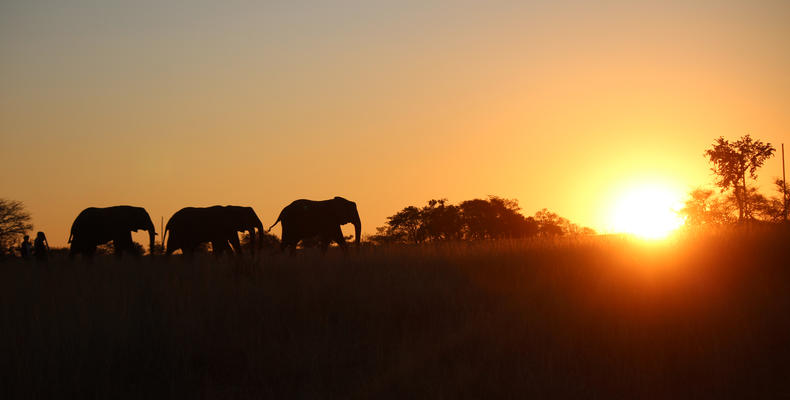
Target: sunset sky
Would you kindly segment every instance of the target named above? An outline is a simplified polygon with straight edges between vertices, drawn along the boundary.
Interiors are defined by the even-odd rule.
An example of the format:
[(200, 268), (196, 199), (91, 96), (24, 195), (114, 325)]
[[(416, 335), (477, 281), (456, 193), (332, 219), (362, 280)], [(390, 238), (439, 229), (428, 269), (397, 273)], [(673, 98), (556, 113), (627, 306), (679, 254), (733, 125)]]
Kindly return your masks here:
[(573, 221), (605, 233), (613, 230), (610, 207), (631, 187), (656, 184), (679, 196), (713, 180), (703, 153), (719, 135), (734, 139), (746, 133), (775, 145), (778, 154), (760, 170), (762, 191), (773, 196), (771, 181), (781, 175), (780, 143), (790, 144), (790, 1), (631, 2), (365, 1), (306, 2), (206, 1), (2, 1), (0, 11), (0, 197), (23, 201), (33, 216), (34, 229), (45, 231), (52, 246), (65, 246), (71, 221), (85, 207), (126, 204), (146, 207), (157, 227), (181, 207), (229, 204), (253, 206), (267, 228), (290, 201), (300, 198), (324, 199), (339, 195), (358, 202), (364, 233), (371, 234), (395, 211), (439, 197), (455, 202), (492, 195), (518, 199), (525, 215), (545, 207)]

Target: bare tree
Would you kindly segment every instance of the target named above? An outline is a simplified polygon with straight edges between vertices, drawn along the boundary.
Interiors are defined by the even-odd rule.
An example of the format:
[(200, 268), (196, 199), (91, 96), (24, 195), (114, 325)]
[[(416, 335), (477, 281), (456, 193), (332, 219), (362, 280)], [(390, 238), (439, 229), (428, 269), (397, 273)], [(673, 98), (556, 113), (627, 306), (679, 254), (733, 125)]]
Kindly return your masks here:
[(22, 202), (13, 200), (9, 200), (0, 198), (0, 255), (5, 254), (12, 250), (19, 238), (24, 235), (27, 231), (32, 230), (33, 226), (30, 222), (31, 218), (30, 214), (26, 211)]

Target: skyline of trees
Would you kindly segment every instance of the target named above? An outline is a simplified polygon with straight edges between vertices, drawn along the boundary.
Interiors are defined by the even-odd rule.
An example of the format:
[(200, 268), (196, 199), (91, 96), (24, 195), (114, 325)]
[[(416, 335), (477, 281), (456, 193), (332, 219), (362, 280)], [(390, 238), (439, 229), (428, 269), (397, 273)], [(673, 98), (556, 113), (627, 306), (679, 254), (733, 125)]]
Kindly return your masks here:
[(377, 227), (377, 234), (369, 236), (368, 240), (378, 244), (391, 243), (407, 243), (418, 244), (428, 242), (454, 240), (477, 240), (534, 237), (538, 236), (551, 237), (567, 235), (591, 235), (596, 233), (593, 229), (579, 226), (545, 208), (539, 211), (533, 216), (523, 216), (517, 199), (506, 199), (491, 195), (486, 199), (476, 199), (466, 200), (454, 205), (446, 199), (431, 199), (424, 207), (407, 206), (388, 218), (385, 226)]

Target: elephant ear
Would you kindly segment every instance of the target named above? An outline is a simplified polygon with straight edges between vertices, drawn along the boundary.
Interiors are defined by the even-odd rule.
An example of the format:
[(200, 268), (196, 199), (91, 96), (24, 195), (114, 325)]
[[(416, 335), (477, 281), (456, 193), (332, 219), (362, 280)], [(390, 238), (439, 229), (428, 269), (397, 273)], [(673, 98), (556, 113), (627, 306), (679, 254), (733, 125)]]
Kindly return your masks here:
[(331, 208), (334, 220), (337, 223), (342, 225), (342, 224), (346, 223), (347, 217), (347, 201), (339, 197), (335, 197), (334, 201)]

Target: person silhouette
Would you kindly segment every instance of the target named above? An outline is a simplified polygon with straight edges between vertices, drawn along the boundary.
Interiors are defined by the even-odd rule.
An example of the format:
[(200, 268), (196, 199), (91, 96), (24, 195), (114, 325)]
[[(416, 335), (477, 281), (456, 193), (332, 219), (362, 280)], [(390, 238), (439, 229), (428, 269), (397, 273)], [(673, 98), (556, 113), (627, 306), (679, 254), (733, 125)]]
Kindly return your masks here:
[(34, 242), (33, 251), (34, 249), (34, 255), (37, 261), (46, 262), (48, 258), (49, 249), (48, 242), (43, 232), (39, 231)]
[(31, 244), (29, 240), (29, 235), (24, 235), (23, 241), (19, 248), (21, 257), (26, 260), (31, 254)]

